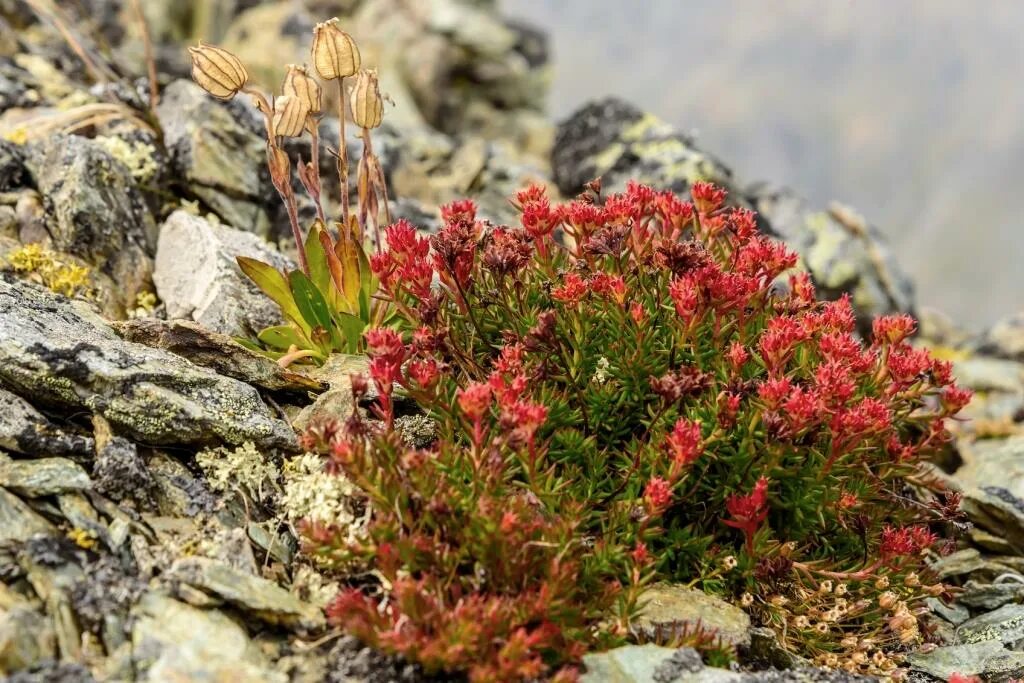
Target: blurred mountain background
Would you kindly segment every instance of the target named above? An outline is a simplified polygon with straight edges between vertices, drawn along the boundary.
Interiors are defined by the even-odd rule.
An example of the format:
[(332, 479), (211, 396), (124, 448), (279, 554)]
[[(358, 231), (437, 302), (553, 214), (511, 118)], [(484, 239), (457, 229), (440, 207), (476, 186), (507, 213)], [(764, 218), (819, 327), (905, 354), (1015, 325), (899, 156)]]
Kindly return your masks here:
[(1024, 64), (1024, 2), (963, 3), (950, 0), (776, 0), (768, 4), (749, 0), (636, 0), (503, 0), (503, 12), (549, 30), (555, 71), (549, 108), (560, 119), (588, 100), (608, 94), (620, 95), (682, 129), (697, 133), (702, 147), (726, 160), (743, 179), (767, 179), (795, 187), (819, 206), (834, 198), (854, 206), (885, 231), (898, 258), (917, 282), (919, 304), (939, 308), (963, 324), (978, 328), (1022, 307), (1024, 242), (1024, 89), (1020, 88)]

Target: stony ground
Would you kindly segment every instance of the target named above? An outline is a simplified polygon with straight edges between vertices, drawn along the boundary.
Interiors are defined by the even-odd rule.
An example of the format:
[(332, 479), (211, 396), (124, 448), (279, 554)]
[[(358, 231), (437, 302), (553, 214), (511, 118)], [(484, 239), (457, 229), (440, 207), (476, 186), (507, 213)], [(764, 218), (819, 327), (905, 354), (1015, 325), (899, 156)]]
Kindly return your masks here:
[[(865, 321), (877, 313), (914, 310), (913, 288), (872, 226), (849, 207), (814, 208), (790, 190), (739, 181), (724, 164), (654, 117), (613, 98), (591, 104), (556, 126), (542, 115), (547, 52), (542, 33), (501, 20), (492, 3), (459, 0), (280, 3), (239, 3), (238, 11), (203, 13), (204, 3), (147, 2), (161, 71), (161, 101), (149, 117), (146, 83), (129, 75), (93, 84), (63, 40), (18, 4), (0, 0), (0, 400), (0, 670), (16, 681), (169, 680), (292, 681), (419, 681), (421, 673), (326, 629), (321, 609), (337, 587), (298, 546), (300, 520), (344, 520), (356, 531), (367, 513), (350, 485), (321, 473), (318, 459), (301, 453), (295, 433), (320, 419), (352, 411), (345, 377), (364, 360), (340, 355), (313, 372), (287, 371), (233, 342), (279, 320), (276, 310), (239, 272), (233, 258), (244, 254), (287, 266), (289, 249), (275, 247), (286, 224), (264, 170), (259, 121), (247, 102), (216, 103), (188, 81), (182, 42), (195, 39), (186, 26), (237, 49), (258, 78), (301, 60), (313, 21), (346, 12), (353, 32), (373, 56), (396, 105), (374, 141), (390, 180), (395, 211), (430, 231), (440, 202), (471, 195), (496, 222), (510, 216), (506, 198), (527, 180), (542, 181), (569, 197), (596, 175), (613, 191), (631, 178), (683, 191), (698, 177), (728, 186), (736, 200), (760, 211), (764, 229), (795, 247), (827, 297), (849, 292)], [(933, 630), (944, 646), (909, 660), (920, 680), (944, 679), (954, 671), (1007, 679), (1024, 673), (1024, 655), (1012, 649), (1024, 636), (1024, 321), (1012, 317), (980, 336), (966, 335), (936, 314), (924, 318), (922, 341), (954, 361), (959, 381), (979, 392), (951, 460), (934, 471), (964, 493), (970, 522), (962, 549), (938, 562), (937, 571), (960, 590), (951, 604), (934, 602)], [(586, 659), (589, 681), (848, 680), (849, 676), (800, 668), (739, 610), (695, 592), (663, 586), (647, 622), (702, 619), (740, 646), (755, 674), (706, 669), (691, 653), (644, 645)], [(94, 35), (104, 36), (123, 63), (141, 63), (119, 2), (92, 0), (75, 28), (88, 54), (101, 52)], [(412, 416), (404, 420), (409, 439), (429, 439), (429, 423)], [(324, 177), (331, 177), (329, 145), (337, 145), (337, 124), (323, 142)], [(354, 160), (360, 143), (346, 140)]]

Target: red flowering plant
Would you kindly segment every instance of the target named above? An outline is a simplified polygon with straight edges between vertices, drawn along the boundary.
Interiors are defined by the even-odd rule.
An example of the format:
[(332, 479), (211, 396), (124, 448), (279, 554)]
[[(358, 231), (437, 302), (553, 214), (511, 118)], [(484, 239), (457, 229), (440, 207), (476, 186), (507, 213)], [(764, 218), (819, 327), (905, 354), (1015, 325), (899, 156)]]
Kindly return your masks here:
[[(753, 212), (726, 206), (724, 190), (698, 182), (689, 201), (639, 185), (603, 198), (597, 186), (568, 205), (554, 204), (535, 186), (517, 194), (522, 226), (493, 226), (477, 218), (470, 201), (445, 207), (443, 229), (428, 242), (402, 221), (387, 229), (389, 248), (371, 262), (383, 291), (405, 324), (404, 337), (383, 330), (367, 341), (380, 397), (377, 428), (357, 417), (320, 444), (336, 466), (367, 492), (374, 513), (366, 541), (346, 546), (327, 529), (313, 530), (310, 547), (323, 555), (368, 561), (383, 579), (378, 594), (354, 589), (337, 598), (330, 619), (380, 647), (407, 655), (434, 670), (468, 670), (476, 680), (510, 680), (546, 675), (568, 676), (581, 651), (628, 637), (643, 587), (652, 580), (682, 581), (739, 601), (757, 620), (777, 629), (784, 645), (823, 664), (879, 673), (896, 666), (892, 650), (920, 638), (916, 617), (924, 597), (942, 590), (926, 584), (925, 554), (937, 551), (933, 527), (957, 509), (920, 471), (918, 464), (948, 441), (945, 423), (971, 396), (953, 384), (949, 366), (908, 343), (916, 323), (905, 315), (877, 319), (869, 346), (859, 340), (849, 299), (819, 303), (808, 275), (794, 270), (797, 258), (788, 248), (758, 233)], [(392, 423), (391, 386), (398, 384), (439, 424), (438, 441), (426, 451), (407, 447)]]

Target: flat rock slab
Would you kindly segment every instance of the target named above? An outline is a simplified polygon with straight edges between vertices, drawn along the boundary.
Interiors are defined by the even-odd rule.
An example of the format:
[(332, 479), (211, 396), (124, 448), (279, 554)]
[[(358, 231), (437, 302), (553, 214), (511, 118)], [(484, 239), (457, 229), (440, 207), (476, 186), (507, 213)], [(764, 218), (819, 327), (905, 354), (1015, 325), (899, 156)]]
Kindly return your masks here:
[(73, 410), (99, 413), (121, 432), (137, 440), (153, 444), (188, 444), (220, 441), (236, 445), (248, 441), (264, 447), (296, 448), (295, 434), (285, 422), (273, 416), (253, 387), (192, 364), (173, 353), (121, 340), (102, 319), (70, 301), (41, 288), (5, 275), (0, 278), (0, 380), (23, 396), (32, 396), (34, 401)]
[(3, 408), (0, 412), (0, 447), (13, 451), (33, 456), (46, 455), (72, 455), (87, 456), (93, 452), (93, 442), (91, 438), (68, 432), (59, 428), (52, 423), (33, 406), (17, 395), (0, 388), (0, 404)]
[(172, 579), (212, 594), (270, 623), (313, 629), (322, 628), (325, 624), (324, 616), (318, 608), (302, 601), (273, 582), (238, 570), (223, 562), (204, 557), (190, 557), (176, 561), (166, 576)]
[(996, 677), (1000, 680), (1020, 676), (1024, 671), (1024, 653), (1007, 650), (999, 641), (989, 640), (967, 645), (960, 645), (938, 648), (927, 654), (915, 653), (909, 654), (907, 660), (912, 670), (923, 672), (942, 680), (948, 680), (952, 674), (959, 673), (968, 676), (986, 675), (986, 681)]
[(89, 476), (81, 466), (74, 462), (65, 458), (42, 458), (31, 460), (19, 460), (0, 463), (0, 485), (21, 495), (33, 498), (76, 491), (82, 491), (91, 488), (91, 481)]
[(1013, 604), (1004, 606), (994, 611), (976, 617), (965, 622), (959, 626), (956, 632), (956, 638), (959, 643), (970, 644), (986, 641), (993, 641), (1008, 644), (1024, 640), (1024, 606)]
[(666, 584), (656, 584), (647, 589), (640, 597), (642, 607), (639, 615), (634, 621), (634, 627), (641, 633), (656, 633), (663, 624), (671, 627), (676, 624), (700, 625), (704, 629), (715, 632), (725, 642), (746, 648), (750, 643), (750, 618), (743, 610), (722, 600), (697, 590), (678, 585)]
[(57, 528), (29, 507), (26, 503), (12, 493), (0, 488), (0, 541), (26, 541), (38, 535), (52, 536), (58, 534)]

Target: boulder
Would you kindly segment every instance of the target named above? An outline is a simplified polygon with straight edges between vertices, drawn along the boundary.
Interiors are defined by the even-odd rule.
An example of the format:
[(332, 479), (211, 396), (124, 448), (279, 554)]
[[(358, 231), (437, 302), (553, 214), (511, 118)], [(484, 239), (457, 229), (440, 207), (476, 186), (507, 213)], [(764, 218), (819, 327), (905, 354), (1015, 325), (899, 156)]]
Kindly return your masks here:
[(283, 323), (280, 310), (238, 267), (236, 257), (243, 256), (258, 259), (281, 269), (293, 269), (295, 265), (255, 234), (218, 225), (179, 209), (170, 215), (162, 227), (158, 244), (154, 277), (157, 294), (163, 300), (169, 318), (183, 318), (195, 321), (207, 329), (228, 335), (253, 336), (265, 327)]
[(248, 441), (267, 447), (296, 447), (296, 438), (290, 427), (272, 414), (253, 387), (198, 366), (168, 352), (121, 340), (101, 318), (70, 301), (41, 288), (6, 276), (0, 277), (0, 380), (21, 395), (31, 395), (34, 401), (68, 409), (99, 413), (123, 434), (150, 444), (181, 444), (217, 441), (238, 444)]

